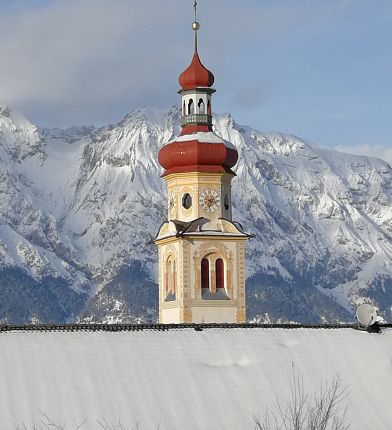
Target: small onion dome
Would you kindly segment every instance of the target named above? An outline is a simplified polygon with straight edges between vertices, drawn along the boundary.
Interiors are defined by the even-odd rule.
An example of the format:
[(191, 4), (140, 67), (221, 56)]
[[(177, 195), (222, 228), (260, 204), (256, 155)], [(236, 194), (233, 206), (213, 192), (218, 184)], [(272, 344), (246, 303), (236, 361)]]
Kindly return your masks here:
[(231, 169), (236, 163), (238, 159), (238, 152), (232, 144), (224, 140), (212, 132), (206, 132), (180, 136), (175, 140), (162, 147), (159, 153), (159, 162), (165, 171), (162, 177), (173, 173), (198, 172), (213, 172), (222, 173), (226, 172), (234, 175)]
[(184, 90), (190, 90), (199, 87), (211, 87), (214, 82), (214, 75), (206, 68), (205, 68), (201, 62), (197, 52), (195, 52), (191, 63), (189, 67), (180, 75), (179, 79), (179, 83), (183, 91)]

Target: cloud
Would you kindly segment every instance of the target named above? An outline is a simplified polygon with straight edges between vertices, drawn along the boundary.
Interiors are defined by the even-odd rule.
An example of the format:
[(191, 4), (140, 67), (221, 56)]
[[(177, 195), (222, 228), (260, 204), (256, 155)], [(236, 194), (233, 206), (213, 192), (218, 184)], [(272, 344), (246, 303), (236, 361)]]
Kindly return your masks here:
[(392, 150), (391, 146), (376, 145), (366, 144), (351, 146), (347, 145), (340, 145), (335, 147), (336, 150), (352, 154), (363, 155), (375, 157), (379, 158), (388, 162), (392, 167)]
[[(172, 58), (182, 41), (174, 36), (172, 31), (174, 8), (168, 3), (154, 11), (157, 1), (95, 0), (67, 0), (53, 2), (47, 6), (36, 9), (18, 9), (2, 15), (0, 19), (0, 56), (2, 63), (0, 70), (0, 95), (1, 101), (47, 117), (49, 122), (62, 123), (104, 120), (105, 112), (118, 110), (117, 106), (128, 102), (135, 105), (150, 103), (154, 93), (167, 93), (167, 80), (159, 77), (166, 76), (172, 67)], [(172, 91), (176, 85), (173, 78)]]
[[(116, 120), (131, 109), (145, 105), (166, 107), (178, 102), (176, 92), (178, 88), (177, 77), (190, 59), (192, 46), (192, 36), (190, 28), (192, 17), (192, 3), (180, 0), (58, 0), (31, 2), (18, 0), (12, 8), (5, 9), (0, 15), (0, 56), (2, 63), (0, 70), (0, 102), (14, 106), (41, 125), (60, 126), (89, 123), (105, 123), (111, 120)], [(224, 75), (224, 68), (229, 66), (243, 47), (258, 43), (266, 37), (281, 36), (284, 30), (296, 25), (305, 18), (304, 10), (285, 2), (278, 4), (247, 0), (240, 4), (235, 0), (215, 0), (204, 7), (200, 3), (201, 34), (203, 57), (207, 64), (219, 64), (220, 76)]]
[[(11, 2), (0, 0), (0, 60), (0, 102), (14, 106), (39, 125), (64, 126), (75, 124), (102, 124), (120, 119), (122, 115), (135, 108), (146, 105), (165, 107), (178, 103), (178, 75), (186, 66), (191, 57), (192, 39), (190, 24), (193, 18), (192, 0), (34, 0), (13, 0), (12, 7), (1, 7)], [(270, 94), (260, 90), (257, 78), (262, 68), (261, 51), (269, 41), (284, 37), (309, 25), (316, 29), (322, 21), (327, 26), (332, 13), (338, 13), (341, 0), (331, 0), (326, 6), (302, 0), (295, 3), (286, 1), (234, 0), (200, 1), (200, 19), (203, 25), (200, 34), (202, 60), (217, 74), (219, 90), (241, 108), (260, 106)], [(251, 102), (235, 90), (235, 85), (224, 80), (234, 77), (228, 73), (241, 59), (241, 81), (249, 78), (247, 67), (260, 68), (252, 72), (253, 80), (245, 81), (246, 89), (251, 90), (254, 96)], [(238, 73), (238, 66), (233, 73)]]

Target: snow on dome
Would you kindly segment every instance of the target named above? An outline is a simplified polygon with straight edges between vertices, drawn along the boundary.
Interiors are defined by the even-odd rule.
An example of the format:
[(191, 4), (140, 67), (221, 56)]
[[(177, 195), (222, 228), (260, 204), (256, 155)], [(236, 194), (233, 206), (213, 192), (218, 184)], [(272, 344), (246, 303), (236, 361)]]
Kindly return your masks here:
[(217, 144), (224, 144), (228, 148), (236, 150), (235, 146), (231, 143), (229, 141), (225, 140), (216, 134), (212, 132), (197, 132), (199, 133), (181, 135), (175, 139), (168, 143), (169, 144), (175, 141), (178, 142), (184, 142), (196, 140), (200, 142), (206, 143)]
[(214, 76), (201, 62), (199, 56), (196, 51), (193, 56), (192, 61), (189, 67), (180, 75), (179, 80), (180, 85), (183, 90), (190, 90), (199, 87), (211, 87), (214, 82)]

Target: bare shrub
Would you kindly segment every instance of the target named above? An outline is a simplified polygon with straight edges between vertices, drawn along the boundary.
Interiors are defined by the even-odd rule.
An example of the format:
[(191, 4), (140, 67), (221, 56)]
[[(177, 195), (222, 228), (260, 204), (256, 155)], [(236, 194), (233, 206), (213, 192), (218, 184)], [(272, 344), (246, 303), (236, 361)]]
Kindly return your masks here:
[(293, 372), (290, 382), (290, 398), (286, 405), (282, 405), (277, 397), (274, 411), (267, 410), (262, 418), (254, 416), (254, 430), (349, 430), (349, 425), (347, 422), (347, 407), (343, 405), (348, 395), (347, 387), (342, 387), (340, 378), (336, 377), (331, 383), (322, 383), (318, 392), (310, 393), (305, 392), (303, 380), (298, 373)]
[(130, 428), (131, 427), (126, 427), (119, 421), (118, 423), (114, 424), (108, 422), (108, 421), (104, 419), (102, 420), (97, 420), (100, 429), (105, 430), (140, 430), (138, 422), (134, 427)]
[(80, 430), (87, 421), (86, 419), (79, 423), (74, 423), (73, 427), (69, 427), (65, 425), (57, 423), (45, 413), (39, 410), (40, 416), (40, 423), (29, 426), (23, 424), (16, 429), (19, 430)]
[[(83, 430), (84, 426), (88, 420), (86, 419), (79, 423), (74, 423), (70, 426), (60, 424), (41, 411), (39, 411), (40, 415), (40, 422), (29, 426), (23, 424), (17, 427), (17, 430)], [(133, 426), (127, 426), (123, 424), (120, 420), (115, 423), (111, 423), (105, 419), (99, 419), (96, 421), (97, 425), (97, 430), (140, 430), (139, 423)], [(156, 426), (156, 430), (160, 430), (160, 423)]]

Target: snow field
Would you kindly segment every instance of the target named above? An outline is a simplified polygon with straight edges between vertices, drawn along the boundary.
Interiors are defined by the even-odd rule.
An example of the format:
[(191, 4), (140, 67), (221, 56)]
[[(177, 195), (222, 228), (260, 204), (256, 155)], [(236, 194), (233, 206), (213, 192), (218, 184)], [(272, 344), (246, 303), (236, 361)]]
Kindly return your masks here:
[(108, 333), (102, 332), (9, 332), (0, 334), (0, 410), (1, 428), (11, 430), (23, 423), (39, 422), (40, 410), (60, 423), (70, 425), (88, 418), (82, 429), (92, 430), (97, 428), (97, 419), (104, 419), (114, 423), (120, 420), (131, 427), (138, 423), (140, 430), (156, 428), (160, 422), (160, 430), (227, 429), (252, 429), (252, 417), (274, 404), (276, 394), (284, 405), (289, 396), (292, 371), (298, 371), (303, 378), (306, 392), (318, 390), (322, 381), (330, 381), (338, 375), (348, 390), (347, 407), (352, 430), (390, 429), (392, 420), (392, 330), (386, 328), (381, 335), (345, 329), (209, 329), (199, 332), (190, 329), (172, 330), (164, 332), (152, 331)]

